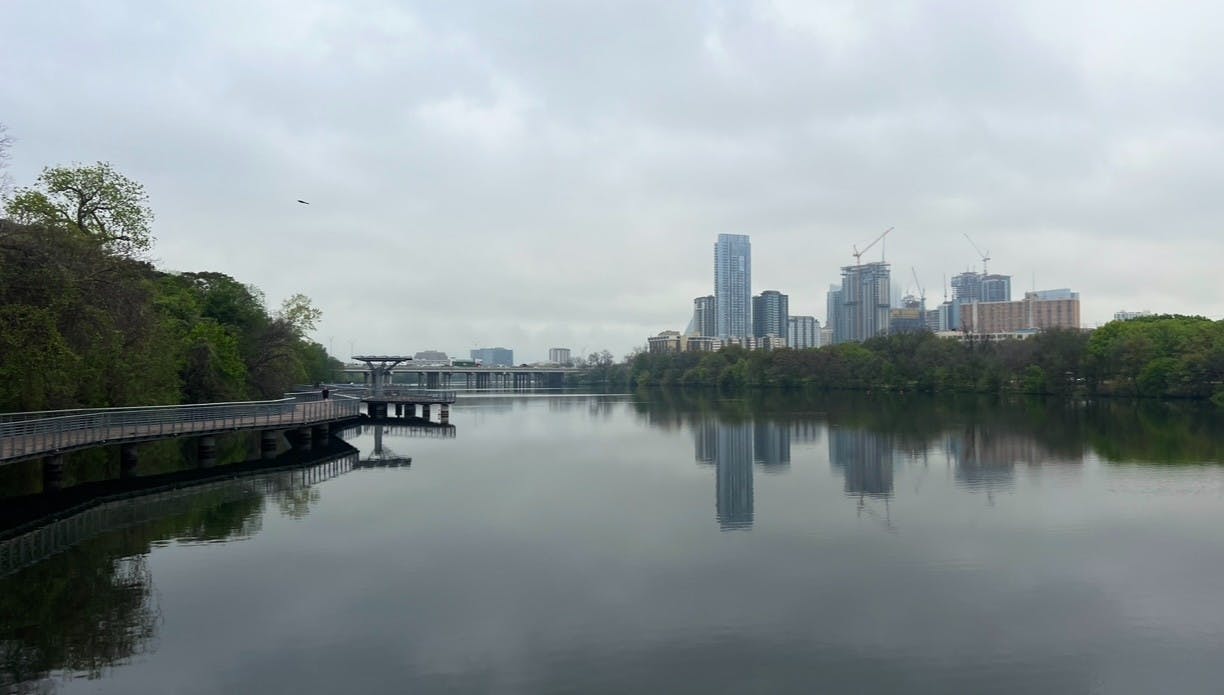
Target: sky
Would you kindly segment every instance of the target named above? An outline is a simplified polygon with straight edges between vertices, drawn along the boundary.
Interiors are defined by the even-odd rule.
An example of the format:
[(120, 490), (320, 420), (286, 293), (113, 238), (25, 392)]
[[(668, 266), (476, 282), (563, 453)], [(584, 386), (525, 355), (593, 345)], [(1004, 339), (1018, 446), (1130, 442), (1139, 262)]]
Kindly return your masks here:
[(790, 313), (825, 317), (825, 292), (852, 254), (890, 226), (896, 229), (863, 259), (890, 261), (897, 290), (911, 290), (916, 272), (932, 306), (941, 299), (943, 278), (982, 265), (966, 234), (991, 256), (989, 270), (1013, 275), (1013, 292), (1068, 287), (1080, 293), (1085, 327), (1103, 324), (1119, 309), (1224, 316), (1219, 272), (1224, 258), (1224, 48), (1218, 40), (1224, 4), (1196, 2), (820, 2), (800, 1), (440, 2), (256, 0), (180, 3), (8, 0), (0, 11), (0, 121), (13, 139), (7, 173), (16, 185), (30, 185), (43, 167), (104, 160), (145, 186), (156, 215), (153, 259), (167, 271), (220, 271), (263, 289), (271, 306), (300, 291), (324, 312), (314, 338), (338, 356), (440, 349), (461, 357), (476, 346), (512, 347), (517, 361), (544, 360), (550, 347), (625, 355), (659, 331), (685, 329), (695, 297), (713, 292), (713, 243), (719, 233), (748, 234), (752, 241), (754, 294), (772, 288), (790, 294)]

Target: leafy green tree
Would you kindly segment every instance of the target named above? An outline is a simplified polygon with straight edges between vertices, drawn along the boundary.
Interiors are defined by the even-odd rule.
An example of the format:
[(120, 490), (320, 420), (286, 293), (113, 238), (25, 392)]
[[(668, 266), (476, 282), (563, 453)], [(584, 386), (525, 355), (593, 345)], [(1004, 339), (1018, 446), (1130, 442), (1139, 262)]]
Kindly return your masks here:
[(16, 222), (69, 229), (97, 242), (108, 250), (127, 257), (139, 256), (151, 248), (153, 240), (151, 226), (153, 215), (143, 186), (116, 171), (108, 162), (98, 162), (94, 165), (44, 168), (35, 187), (19, 189), (6, 205), (6, 211)]

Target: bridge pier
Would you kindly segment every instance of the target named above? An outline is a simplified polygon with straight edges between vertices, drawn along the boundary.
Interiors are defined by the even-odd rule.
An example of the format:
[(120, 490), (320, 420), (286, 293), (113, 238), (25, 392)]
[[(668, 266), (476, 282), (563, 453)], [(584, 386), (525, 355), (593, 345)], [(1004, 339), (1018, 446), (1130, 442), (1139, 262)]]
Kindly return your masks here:
[(136, 444), (128, 444), (120, 446), (120, 479), (126, 479), (131, 478), (136, 476), (138, 465), (138, 454)]
[(197, 439), (197, 467), (210, 467), (216, 464), (217, 460), (217, 450), (215, 437), (211, 436), (203, 436)]
[(61, 453), (43, 458), (42, 464), (43, 492), (58, 492), (62, 490), (64, 474), (63, 470), (64, 466), (64, 457)]
[(449, 424), (449, 406), (446, 404), (442, 404), (439, 409), (440, 411), (440, 424)]
[(326, 424), (312, 426), (310, 434), (311, 438), (311, 444), (313, 448), (321, 448), (327, 444), (330, 436), (330, 426)]
[(395, 417), (403, 417), (403, 405), (398, 403), (395, 406)]
[(422, 404), (422, 413), (421, 417), (425, 420), (430, 420), (431, 413), (430, 412), (430, 404)]
[(311, 447), (311, 429), (307, 427), (292, 430), (291, 442), (295, 451), (308, 451)]
[(279, 432), (275, 430), (265, 430), (260, 433), (260, 448), (261, 458), (266, 459), (271, 459), (276, 457), (279, 444)]

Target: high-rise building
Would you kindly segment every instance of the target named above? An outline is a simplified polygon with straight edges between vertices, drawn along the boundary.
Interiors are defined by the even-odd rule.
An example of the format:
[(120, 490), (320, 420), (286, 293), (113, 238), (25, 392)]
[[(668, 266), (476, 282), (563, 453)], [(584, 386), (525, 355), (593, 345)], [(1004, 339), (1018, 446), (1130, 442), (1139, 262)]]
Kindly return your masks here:
[(720, 234), (714, 248), (715, 293), (717, 320), (717, 335), (721, 338), (752, 336), (751, 301), (751, 247), (748, 235)]
[(842, 267), (841, 306), (843, 314), (839, 315), (839, 322), (845, 320), (845, 329), (838, 342), (861, 341), (888, 333), (891, 290), (890, 266), (883, 261)]
[(550, 348), (549, 353), (548, 361), (554, 364), (563, 365), (568, 365), (571, 361), (571, 350), (568, 348)]
[(827, 295), (827, 310), (825, 328), (830, 332), (831, 340), (823, 344), (832, 344), (845, 342), (846, 329), (845, 310), (842, 298), (842, 289), (840, 285), (830, 285)]
[(768, 290), (753, 298), (752, 303), (753, 336), (757, 337), (776, 336), (786, 336), (788, 332), (788, 313), (789, 296), (773, 290)]
[(788, 323), (788, 344), (790, 348), (799, 349), (815, 348), (820, 346), (820, 323), (812, 316), (790, 316)]
[(974, 302), (1002, 302), (1011, 300), (1011, 277), (1006, 275), (986, 274), (969, 271), (955, 276), (950, 280), (953, 293), (952, 303), (954, 307), (950, 317), (949, 329), (960, 329), (961, 306)]
[(694, 298), (694, 312), (689, 335), (718, 337), (717, 310), (716, 298), (712, 295)]
[(472, 360), (480, 360), (484, 366), (514, 366), (513, 350), (500, 347), (494, 347), (492, 348), (485, 348), (473, 349), (469, 352)]

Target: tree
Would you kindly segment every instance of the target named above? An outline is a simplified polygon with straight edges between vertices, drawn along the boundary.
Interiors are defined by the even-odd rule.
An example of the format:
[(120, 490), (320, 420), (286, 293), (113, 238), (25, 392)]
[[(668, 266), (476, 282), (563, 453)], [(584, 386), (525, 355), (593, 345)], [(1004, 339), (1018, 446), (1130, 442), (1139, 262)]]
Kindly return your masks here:
[(154, 216), (143, 186), (117, 172), (109, 163), (99, 162), (91, 166), (45, 167), (35, 187), (19, 189), (6, 205), (6, 212), (17, 222), (66, 228), (93, 240), (109, 251), (128, 257), (138, 256), (151, 249), (153, 238), (150, 227)]
[(283, 302), (279, 313), (276, 318), (285, 322), (299, 339), (304, 338), (307, 332), (315, 329), (318, 321), (322, 318), (322, 311), (313, 306), (310, 299), (304, 294), (299, 293), (291, 296)]

